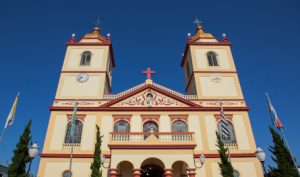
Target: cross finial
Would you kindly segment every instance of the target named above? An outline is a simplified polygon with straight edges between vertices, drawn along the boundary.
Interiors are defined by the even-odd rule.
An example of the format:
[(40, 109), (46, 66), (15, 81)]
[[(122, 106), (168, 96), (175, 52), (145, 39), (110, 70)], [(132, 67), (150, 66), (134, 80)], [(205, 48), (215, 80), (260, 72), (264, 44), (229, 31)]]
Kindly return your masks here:
[(96, 23), (98, 28), (99, 24), (103, 23), (99, 20), (99, 16), (98, 19), (95, 23)]
[(202, 22), (197, 19), (197, 16), (196, 19), (194, 22), (195, 24), (196, 22), (199, 27), (201, 22), (202, 24)]
[(143, 74), (147, 74), (147, 79), (150, 80), (151, 78), (151, 74), (155, 74), (155, 71), (150, 71), (150, 68), (147, 68), (147, 71), (143, 71)]

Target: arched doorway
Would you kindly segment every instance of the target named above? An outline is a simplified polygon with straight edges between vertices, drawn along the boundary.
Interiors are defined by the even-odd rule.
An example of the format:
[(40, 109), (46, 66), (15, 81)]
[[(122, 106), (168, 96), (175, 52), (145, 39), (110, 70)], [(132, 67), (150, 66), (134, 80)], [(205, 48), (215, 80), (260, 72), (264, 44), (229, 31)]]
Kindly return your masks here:
[(141, 177), (164, 177), (164, 166), (163, 162), (158, 159), (154, 158), (149, 158), (144, 161), (141, 166), (142, 171), (140, 172), (142, 173)]

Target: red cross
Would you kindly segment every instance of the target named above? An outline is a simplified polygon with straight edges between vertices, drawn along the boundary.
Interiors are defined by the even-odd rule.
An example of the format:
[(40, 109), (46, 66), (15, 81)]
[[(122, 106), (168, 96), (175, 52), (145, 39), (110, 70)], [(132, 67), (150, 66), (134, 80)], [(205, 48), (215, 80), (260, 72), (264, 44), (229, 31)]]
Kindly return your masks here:
[(147, 74), (147, 79), (150, 80), (151, 79), (150, 76), (151, 74), (155, 74), (155, 71), (150, 71), (150, 68), (147, 68), (147, 71), (143, 71), (143, 74)]

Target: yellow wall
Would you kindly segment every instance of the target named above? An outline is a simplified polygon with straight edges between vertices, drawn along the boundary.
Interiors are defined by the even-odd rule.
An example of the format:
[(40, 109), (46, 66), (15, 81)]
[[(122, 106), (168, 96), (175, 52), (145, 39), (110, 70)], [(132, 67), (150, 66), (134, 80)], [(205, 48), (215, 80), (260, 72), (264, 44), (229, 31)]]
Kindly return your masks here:
[(200, 77), (200, 83), (202, 92), (202, 96), (238, 96), (237, 91), (235, 85), (234, 78), (232, 77), (222, 77), (222, 81), (220, 83), (216, 83), (212, 81), (210, 77)]
[(92, 151), (93, 150), (94, 142), (94, 134), (96, 127), (95, 128), (96, 122), (96, 115), (87, 115), (85, 118), (83, 125), (82, 135), (81, 140), (81, 144), (80, 149), (83, 150), (88, 150)]
[[(70, 52), (70, 56), (69, 61), (67, 67), (69, 69), (76, 69), (80, 68), (85, 67), (96, 69), (100, 69), (102, 68), (104, 53), (104, 49), (91, 49), (78, 48), (74, 49), (71, 49)], [(91, 61), (89, 66), (84, 66), (80, 65), (81, 56), (81, 54), (86, 51), (90, 51), (92, 53), (90, 62)]]
[[(213, 48), (210, 48), (206, 49), (195, 49), (197, 65), (198, 69), (211, 69), (215, 70), (222, 69), (231, 69), (227, 53), (226, 49), (219, 49)], [(218, 62), (220, 67), (213, 67), (208, 65), (208, 63), (206, 53), (211, 52), (209, 51), (215, 52), (217, 55)]]

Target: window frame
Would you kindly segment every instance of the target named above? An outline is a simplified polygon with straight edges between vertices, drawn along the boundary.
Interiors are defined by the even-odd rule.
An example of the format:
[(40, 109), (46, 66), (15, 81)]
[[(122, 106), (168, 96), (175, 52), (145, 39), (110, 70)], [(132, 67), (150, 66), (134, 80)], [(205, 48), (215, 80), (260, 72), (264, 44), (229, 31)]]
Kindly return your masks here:
[[(119, 124), (120, 122), (124, 122), (128, 124), (128, 128), (127, 127), (125, 132), (127, 133), (131, 132), (131, 128), (130, 130), (131, 126), (130, 123), (128, 121), (124, 120), (118, 120), (120, 121), (116, 121), (113, 126), (113, 132), (120, 133), (121, 133), (123, 132), (115, 131), (116, 129), (116, 124)], [(128, 129), (128, 131), (126, 130)]]
[(179, 132), (177, 131), (173, 131), (173, 124), (176, 122), (181, 122), (185, 124), (186, 126), (186, 131), (179, 131), (181, 132), (189, 132), (189, 128), (187, 122), (186, 122), (182, 120), (176, 120), (172, 122), (171, 127), (171, 131), (177, 133), (175, 132)]
[[(64, 177), (64, 173), (69, 172), (69, 170), (65, 170), (64, 172), (63, 170), (62, 177)], [(71, 177), (72, 177), (73, 174), (71, 170)], [(65, 175), (69, 175), (67, 177), (70, 175), (68, 174)]]
[[(91, 66), (92, 57), (92, 53), (93, 52), (89, 51), (85, 51), (81, 53), (81, 55), (79, 65), (80, 66)], [(86, 64), (82, 64), (82, 61), (85, 53), (88, 53), (89, 52), (90, 56), (89, 63), (88, 65)], [(87, 54), (86, 55), (87, 57)]]
[[(208, 51), (206, 54), (206, 56), (208, 67), (220, 67), (220, 64), (217, 53), (212, 51)], [(212, 58), (211, 56), (214, 55), (215, 57), (216, 58)], [(212, 65), (210, 65), (210, 61), (211, 61)], [(210, 57), (210, 58), (209, 60), (209, 55)], [(217, 65), (214, 64), (217, 63)], [(215, 59), (215, 62), (214, 60)]]
[[(235, 130), (233, 123), (231, 121), (227, 120), (227, 124), (232, 126), (232, 131), (229, 126), (228, 128), (230, 132), (230, 139), (227, 140), (229, 140), (228, 143), (231, 144), (237, 144), (237, 142)], [(221, 139), (223, 143), (227, 143), (226, 138), (225, 139), (221, 133), (221, 119), (217, 124), (217, 128), (219, 133), (221, 137)], [(235, 136), (232, 136), (233, 135)]]
[[(76, 144), (82, 144), (81, 143), (82, 138), (83, 126), (83, 122), (79, 121), (81, 120), (76, 120), (75, 123), (74, 138), (74, 142)], [(71, 121), (70, 120), (67, 124), (67, 126), (65, 135), (64, 140), (64, 144), (68, 144), (72, 143), (72, 138), (71, 138), (72, 136), (70, 134), (71, 128), (70, 123), (71, 125)], [(78, 140), (75, 140), (77, 137), (78, 139), (78, 135), (79, 134), (75, 135), (76, 128), (76, 124), (78, 121), (81, 125), (81, 127), (80, 131), (81, 129), (80, 139), (79, 143), (78, 142)]]

